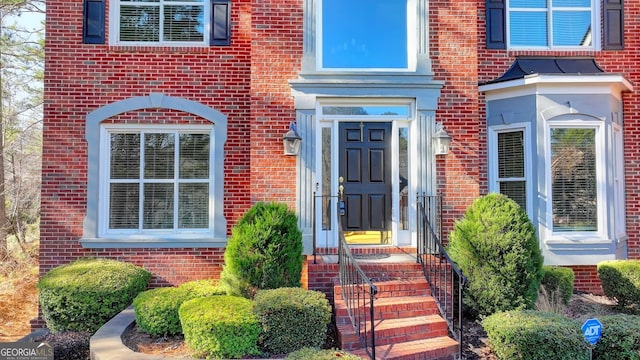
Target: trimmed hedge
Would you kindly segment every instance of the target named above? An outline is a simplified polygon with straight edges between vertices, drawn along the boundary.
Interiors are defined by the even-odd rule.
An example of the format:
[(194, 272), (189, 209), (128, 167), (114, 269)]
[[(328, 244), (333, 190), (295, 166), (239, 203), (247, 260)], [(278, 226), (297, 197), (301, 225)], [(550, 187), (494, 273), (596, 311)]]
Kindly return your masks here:
[(184, 283), (177, 287), (173, 287), (159, 288), (142, 292), (134, 299), (133, 304), (137, 325), (143, 331), (154, 336), (171, 335), (182, 334), (182, 328), (179, 317), (179, 309), (183, 302), (191, 299), (216, 295), (221, 295), (225, 293), (216, 286), (212, 280), (197, 280)]
[(221, 282), (229, 295), (243, 296), (251, 299), (259, 289), (275, 289), (281, 287), (300, 287), (300, 283), (302, 267), (302, 235), (298, 227), (297, 218), (294, 212), (289, 209), (286, 204), (272, 202), (268, 203), (259, 202), (248, 210), (232, 229), (232, 234), (228, 241), (224, 256), (225, 263), (221, 276)]
[(196, 280), (183, 283), (177, 287), (184, 290), (188, 293), (189, 299), (212, 296), (217, 295), (225, 295), (226, 291), (218, 286), (216, 281), (211, 279), (207, 279), (203, 280)]
[(555, 360), (578, 359), (589, 359), (588, 348), (581, 331), (581, 323), (557, 314), (527, 310), (515, 310), (494, 314), (484, 319), (482, 324), (488, 336), (489, 345), (499, 360), (525, 359), (530, 360)]
[(475, 200), (465, 213), (462, 219), (456, 222), (453, 230), (450, 234), (447, 252), (468, 280), (465, 290), (465, 309), (472, 318), (482, 318), (496, 312), (519, 309), (530, 309), (534, 307), (542, 276), (543, 261), (535, 229), (524, 210), (516, 203), (504, 195), (492, 193)]
[(137, 325), (143, 331), (153, 336), (182, 334), (182, 329), (179, 316), (178, 311), (183, 302), (189, 299), (186, 290), (174, 287), (165, 287), (142, 292), (134, 299), (133, 304)]
[(575, 276), (573, 270), (567, 267), (549, 266), (543, 266), (543, 276), (541, 284), (552, 298), (552, 299), (558, 294), (563, 304), (568, 305), (572, 295), (573, 295), (574, 281)]
[(304, 348), (289, 354), (285, 359), (292, 360), (329, 360), (333, 359), (354, 360), (358, 360), (363, 359), (360, 357), (341, 350), (328, 350), (330, 349), (323, 350), (312, 348)]
[(596, 345), (593, 351), (593, 358), (599, 360), (635, 360), (640, 359), (640, 316), (621, 314), (609, 315), (598, 317), (603, 326), (601, 338)]
[(49, 329), (54, 332), (67, 331), (82, 331), (93, 333), (110, 319), (130, 305), (138, 293), (145, 290), (151, 277), (151, 273), (140, 267), (131, 264), (109, 259), (81, 259), (68, 264), (57, 267), (45, 274), (38, 282), (39, 297), (44, 319)]
[(603, 261), (597, 264), (598, 277), (600, 278), (604, 293), (608, 298), (616, 299), (619, 307), (625, 307), (631, 305), (640, 306), (640, 260), (611, 260), (609, 261)]
[(327, 326), (330, 322), (332, 310), (326, 297), (322, 292), (307, 290), (300, 288), (280, 288), (271, 290), (262, 290), (257, 293), (254, 299), (255, 303), (254, 313), (258, 318), (263, 329), (260, 344), (263, 350), (271, 354), (280, 354), (289, 353), (305, 347), (318, 348), (322, 346), (326, 340)]
[(183, 303), (179, 310), (179, 315), (185, 338), (185, 343), (200, 356), (218, 358), (239, 358), (247, 356), (260, 354), (258, 347), (258, 338), (261, 330), (258, 318), (252, 313), (253, 301), (241, 297), (225, 296), (211, 296), (213, 297), (200, 298), (189, 300)]

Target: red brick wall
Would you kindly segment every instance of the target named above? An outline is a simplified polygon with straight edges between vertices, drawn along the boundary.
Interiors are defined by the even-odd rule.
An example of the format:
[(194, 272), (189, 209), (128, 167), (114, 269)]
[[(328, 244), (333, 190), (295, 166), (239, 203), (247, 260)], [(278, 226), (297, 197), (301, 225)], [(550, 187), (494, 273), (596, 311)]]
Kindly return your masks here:
[(478, 61), (477, 50), (478, 34), (474, 26), (477, 16), (477, 1), (473, 0), (449, 1), (437, 0), (429, 2), (430, 20), (430, 55), (432, 59), (435, 79), (445, 82), (438, 104), (436, 115), (436, 122), (441, 123), (452, 138), (450, 153), (446, 156), (438, 156), (437, 162), (438, 191), (444, 196), (443, 211), (443, 227), (445, 239), (455, 220), (459, 219), (473, 200), (486, 191), (486, 149), (484, 142), (486, 127), (483, 117), (479, 113), (478, 84), (477, 77)]
[[(227, 115), (228, 127), (224, 169), (224, 210), (229, 230), (237, 219), (257, 200), (276, 200), (295, 205), (295, 158), (282, 155), (282, 137), (290, 122), (295, 120), (295, 113), (287, 81), (297, 76), (302, 55), (302, 0), (281, 0), (265, 1), (233, 0), (232, 5), (232, 46), (204, 47), (130, 47), (82, 44), (82, 2), (52, 0), (47, 3), (47, 39), (44, 122), (43, 175), (41, 238), (41, 272), (84, 256), (96, 256), (120, 259), (144, 266), (154, 273), (152, 286), (175, 284), (194, 278), (217, 277), (221, 269), (223, 249), (83, 249), (79, 243), (86, 207), (87, 149), (84, 137), (84, 124), (87, 113), (112, 102), (156, 92), (200, 102)], [(145, 123), (197, 123), (202, 120), (182, 112), (145, 110), (121, 115), (110, 122)]]
[(295, 111), (288, 80), (297, 78), (303, 53), (303, 0), (265, 0), (253, 2), (252, 6), (251, 93), (252, 108), (251, 125), (251, 172), (250, 185), (252, 202), (275, 200), (288, 203), (291, 208), (295, 207), (296, 193), (296, 156), (283, 156), (282, 137), (288, 129), (290, 122), (295, 121)]

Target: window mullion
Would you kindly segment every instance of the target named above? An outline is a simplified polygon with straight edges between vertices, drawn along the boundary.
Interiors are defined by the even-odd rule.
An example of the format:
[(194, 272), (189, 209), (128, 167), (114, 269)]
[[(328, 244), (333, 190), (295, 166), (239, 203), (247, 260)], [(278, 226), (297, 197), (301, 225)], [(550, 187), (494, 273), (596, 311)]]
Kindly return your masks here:
[(144, 191), (145, 181), (144, 183), (145, 176), (144, 172), (145, 166), (145, 133), (141, 131), (139, 137), (140, 135), (140, 167), (138, 180), (139, 188), (139, 202), (138, 219), (139, 217), (138, 226), (138, 231), (143, 233), (144, 225)]
[(173, 210), (174, 214), (173, 219), (173, 229), (175, 232), (178, 228), (179, 214), (179, 195), (180, 175), (179, 177), (180, 170), (179, 166), (180, 152), (180, 141), (181, 141), (179, 132), (175, 132), (174, 135), (175, 139), (174, 144), (175, 148), (174, 151), (174, 191), (173, 198), (174, 196), (173, 206)]

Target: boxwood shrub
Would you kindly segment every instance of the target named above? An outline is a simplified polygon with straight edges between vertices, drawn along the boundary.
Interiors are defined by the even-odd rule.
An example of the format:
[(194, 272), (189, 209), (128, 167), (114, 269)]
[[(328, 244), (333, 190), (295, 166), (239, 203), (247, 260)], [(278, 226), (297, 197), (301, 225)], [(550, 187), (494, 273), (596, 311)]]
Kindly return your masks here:
[(289, 354), (285, 359), (290, 360), (329, 360), (333, 359), (352, 360), (359, 360), (363, 358), (341, 350), (328, 349), (322, 350), (314, 348), (303, 348)]
[(599, 360), (625, 360), (640, 359), (640, 317), (638, 316), (624, 314), (610, 315), (597, 317), (603, 325), (602, 336), (593, 350), (593, 358)]
[(504, 195), (492, 193), (476, 200), (466, 211), (462, 219), (456, 222), (453, 230), (450, 234), (447, 250), (452, 259), (459, 267), (468, 280), (464, 299), (467, 312), (471, 317), (482, 318), (496, 312), (519, 309), (530, 309), (534, 307), (542, 276), (543, 261), (535, 229), (524, 210), (516, 203)]
[(238, 358), (260, 354), (258, 347), (258, 339), (261, 329), (257, 317), (252, 313), (253, 301), (244, 298), (222, 295), (189, 300), (183, 303), (179, 310), (179, 315), (187, 346), (196, 352), (196, 356), (219, 358)]
[(581, 331), (581, 322), (553, 313), (539, 312), (531, 310), (515, 310), (493, 314), (484, 319), (482, 324), (488, 336), (489, 345), (499, 360), (521, 359), (540, 360), (589, 359), (588, 347)]
[(137, 294), (146, 289), (152, 274), (140, 267), (131, 264), (109, 259), (81, 259), (71, 263), (57, 267), (42, 276), (37, 285), (43, 317), (49, 329), (54, 332), (67, 331), (82, 331), (93, 333), (111, 318), (130, 305)]
[(183, 283), (180, 285), (178, 287), (186, 291), (189, 299), (192, 299), (202, 297), (206, 297), (216, 295), (222, 295), (226, 294), (226, 291), (217, 285), (217, 281), (210, 279), (206, 279), (204, 280), (196, 280)]
[(182, 334), (182, 329), (179, 318), (178, 311), (183, 302), (187, 300), (187, 291), (183, 289), (174, 287), (164, 287), (142, 292), (134, 299), (133, 304), (137, 325), (143, 331), (151, 335), (156, 336)]
[(546, 291), (552, 298), (558, 294), (560, 300), (567, 306), (573, 294), (575, 276), (573, 270), (567, 267), (549, 266), (543, 266), (543, 276), (541, 285), (543, 285)]
[(326, 340), (327, 326), (331, 320), (332, 310), (326, 297), (322, 292), (307, 290), (300, 288), (280, 288), (278, 289), (258, 291), (254, 299), (255, 303), (254, 313), (258, 318), (263, 329), (260, 340), (260, 345), (263, 351), (272, 354), (280, 354), (289, 353), (305, 347), (320, 348)]
[(608, 297), (617, 300), (617, 306), (624, 307), (631, 305), (640, 306), (640, 260), (610, 260), (608, 261), (603, 261), (597, 264), (598, 277), (600, 278), (604, 294)]
[(179, 309), (183, 302), (191, 299), (224, 294), (224, 291), (219, 289), (212, 280), (197, 280), (184, 283), (177, 287), (173, 287), (159, 288), (142, 292), (134, 299), (133, 304), (137, 325), (143, 331), (151, 335), (156, 336), (171, 335), (182, 334), (182, 328), (179, 317)]

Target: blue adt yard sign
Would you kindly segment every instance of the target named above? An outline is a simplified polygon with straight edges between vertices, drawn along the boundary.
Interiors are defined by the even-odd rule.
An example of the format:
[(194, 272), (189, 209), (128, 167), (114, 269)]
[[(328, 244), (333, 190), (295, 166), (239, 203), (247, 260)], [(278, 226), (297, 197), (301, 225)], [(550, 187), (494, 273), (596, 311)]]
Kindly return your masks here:
[(601, 322), (597, 319), (588, 319), (582, 326), (582, 330), (585, 340), (591, 344), (591, 345), (595, 345), (602, 336), (602, 326)]

